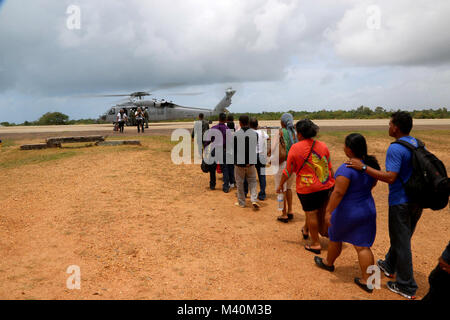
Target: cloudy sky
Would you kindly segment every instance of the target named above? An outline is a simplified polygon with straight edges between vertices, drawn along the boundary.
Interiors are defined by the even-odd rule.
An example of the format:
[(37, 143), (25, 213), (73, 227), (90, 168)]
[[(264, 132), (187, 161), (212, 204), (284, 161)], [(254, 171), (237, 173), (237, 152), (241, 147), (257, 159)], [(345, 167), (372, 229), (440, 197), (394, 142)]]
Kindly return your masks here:
[[(0, 121), (19, 122), (35, 120), (46, 111), (61, 111), (75, 119), (97, 117), (109, 108), (118, 98), (79, 99), (78, 95), (130, 92), (154, 88), (167, 83), (185, 84), (175, 89), (156, 91), (156, 98), (164, 98), (186, 106), (214, 107), (222, 97), (226, 88), (232, 85), (237, 91), (230, 112), (295, 110), (349, 109), (361, 106), (410, 109), (450, 107), (450, 0), (358, 0), (319, 0), (311, 1), (289, 0), (73, 0), (0, 0)], [(202, 96), (184, 97), (170, 96), (174, 92), (204, 92)], [(78, 30), (76, 15), (71, 6), (80, 8), (80, 26)]]

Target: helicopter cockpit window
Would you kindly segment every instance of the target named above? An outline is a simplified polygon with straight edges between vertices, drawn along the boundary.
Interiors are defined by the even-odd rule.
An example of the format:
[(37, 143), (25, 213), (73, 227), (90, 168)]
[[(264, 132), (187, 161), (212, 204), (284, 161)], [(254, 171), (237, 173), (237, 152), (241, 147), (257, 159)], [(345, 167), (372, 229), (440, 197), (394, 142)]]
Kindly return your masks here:
[(115, 109), (113, 108), (109, 111), (109, 115), (114, 115), (115, 113)]

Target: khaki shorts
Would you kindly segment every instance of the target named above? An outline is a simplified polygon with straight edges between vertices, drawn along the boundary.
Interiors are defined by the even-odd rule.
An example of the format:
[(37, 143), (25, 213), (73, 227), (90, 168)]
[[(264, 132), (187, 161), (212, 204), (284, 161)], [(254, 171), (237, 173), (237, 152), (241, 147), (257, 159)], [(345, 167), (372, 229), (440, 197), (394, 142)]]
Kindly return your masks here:
[[(285, 184), (284, 185), (284, 189), (283, 187), (284, 192), (288, 190), (294, 190), (296, 187), (296, 175), (294, 172), (289, 178)], [(280, 163), (279, 169), (277, 173), (274, 178), (275, 178), (275, 188), (278, 188), (280, 182), (283, 175), (283, 172), (286, 167), (286, 161), (281, 164)]]

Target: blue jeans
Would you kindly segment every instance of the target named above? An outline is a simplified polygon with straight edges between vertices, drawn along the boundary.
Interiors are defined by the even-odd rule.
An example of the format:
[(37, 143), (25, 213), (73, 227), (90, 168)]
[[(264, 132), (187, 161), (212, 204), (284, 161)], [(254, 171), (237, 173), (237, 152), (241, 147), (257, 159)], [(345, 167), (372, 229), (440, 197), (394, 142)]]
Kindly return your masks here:
[(220, 167), (223, 174), (223, 189), (224, 191), (228, 191), (230, 187), (230, 184), (235, 184), (234, 169), (234, 165), (232, 164), (221, 164)]
[[(235, 184), (234, 169), (234, 165), (232, 164), (230, 165), (220, 164), (220, 167), (223, 174), (223, 188), (222, 186), (223, 191), (228, 191), (230, 188), (230, 184)], [(217, 167), (213, 164), (210, 168), (210, 188), (215, 188), (216, 184), (216, 173)]]
[(415, 295), (418, 288), (414, 278), (413, 271), (411, 245), (411, 239), (422, 213), (422, 208), (412, 203), (404, 203), (406, 204), (397, 205), (389, 207), (389, 226), (390, 248), (385, 258), (385, 262), (389, 273), (396, 273), (396, 282), (401, 290), (410, 295)]

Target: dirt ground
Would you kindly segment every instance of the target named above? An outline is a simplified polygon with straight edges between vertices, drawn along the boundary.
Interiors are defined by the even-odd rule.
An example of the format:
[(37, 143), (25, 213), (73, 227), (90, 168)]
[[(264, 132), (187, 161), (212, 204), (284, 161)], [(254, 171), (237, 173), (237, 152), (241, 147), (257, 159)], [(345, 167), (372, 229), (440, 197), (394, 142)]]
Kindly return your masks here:
[[(64, 146), (64, 148), (38, 151), (18, 151), (19, 144), (42, 141), (41, 137), (20, 136), (16, 139), (6, 139), (0, 152), (0, 299), (328, 299), (403, 299), (386, 288), (387, 279), (382, 276), (382, 288), (369, 295), (353, 284), (353, 278), (360, 275), (356, 254), (351, 245), (345, 245), (334, 274), (317, 269), (313, 261), (314, 254), (304, 250), (300, 231), (305, 219), (298, 200), (294, 198), (295, 217), (292, 223), (284, 224), (275, 221), (278, 214), (273, 178), (269, 176), (267, 190), (269, 195), (259, 211), (237, 208), (235, 190), (226, 195), (221, 191), (219, 179), (216, 191), (209, 191), (208, 175), (202, 173), (199, 165), (174, 165), (169, 158), (174, 145), (167, 136), (140, 136), (143, 146), (103, 147)], [(425, 210), (412, 241), (415, 277), (419, 287), (417, 298), (423, 297), (429, 289), (427, 279), (450, 238), (449, 208), (438, 212)], [(373, 250), (376, 259), (383, 258), (389, 246), (387, 215), (388, 185), (379, 183), (374, 192), (377, 209), (377, 235)], [(450, 168), (450, 129), (435, 131), (417, 131), (416, 135)], [(319, 137), (329, 145), (335, 169), (346, 159), (342, 149), (345, 131), (328, 131)], [(384, 131), (363, 131), (369, 143), (369, 152), (376, 155), (384, 168), (385, 152), (391, 140)], [(81, 268), (81, 290), (70, 290), (66, 288), (67, 268), (74, 264)], [(328, 240), (322, 238), (322, 244), (326, 249)]]

